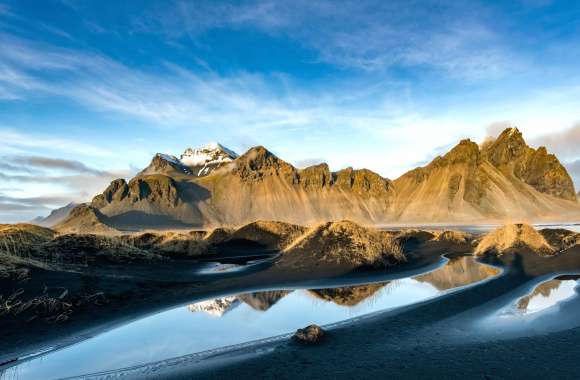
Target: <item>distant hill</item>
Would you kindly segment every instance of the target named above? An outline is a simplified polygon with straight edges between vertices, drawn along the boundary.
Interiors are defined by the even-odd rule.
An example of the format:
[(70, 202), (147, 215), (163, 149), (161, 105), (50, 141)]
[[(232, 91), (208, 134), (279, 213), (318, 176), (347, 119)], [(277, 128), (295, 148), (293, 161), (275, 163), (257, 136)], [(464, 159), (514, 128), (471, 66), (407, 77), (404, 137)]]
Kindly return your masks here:
[(32, 219), (32, 223), (38, 225), (46, 227), (51, 227), (59, 223), (69, 216), (71, 210), (80, 204), (72, 202), (65, 206), (52, 210), (48, 216), (44, 217), (38, 217), (33, 220)]
[[(463, 140), (446, 154), (438, 157), (426, 166), (414, 169), (392, 181), (369, 170), (347, 168), (332, 173), (325, 163), (299, 170), (261, 146), (252, 148), (240, 156), (218, 144), (194, 150), (190, 149), (179, 159), (162, 153), (155, 156), (150, 166), (128, 182), (123, 179), (116, 180), (92, 200), (91, 207), (102, 215), (99, 219), (108, 225), (123, 229), (162, 228), (240, 224), (256, 220), (278, 220), (299, 224), (346, 219), (364, 223), (472, 223), (518, 219), (533, 220), (577, 220), (580, 216), (580, 207), (571, 178), (558, 159), (543, 147), (536, 149), (527, 146), (519, 129), (505, 129), (497, 138), (479, 145), (469, 140)], [(66, 221), (69, 227), (76, 223), (74, 219)]]

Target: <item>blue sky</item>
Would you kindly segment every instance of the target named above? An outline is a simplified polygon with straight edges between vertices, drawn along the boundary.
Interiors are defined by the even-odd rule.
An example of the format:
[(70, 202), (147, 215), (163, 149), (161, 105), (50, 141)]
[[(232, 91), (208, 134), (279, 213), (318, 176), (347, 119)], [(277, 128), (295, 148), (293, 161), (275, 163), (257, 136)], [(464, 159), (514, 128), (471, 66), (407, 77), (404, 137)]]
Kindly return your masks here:
[(557, 154), (575, 176), (580, 179), (580, 155), (576, 148), (580, 142), (580, 3), (573, 1), (525, 0), (519, 1), (289, 1), (75, 1), (0, 0), (0, 221), (26, 220), (70, 201), (86, 201), (115, 177), (130, 177), (158, 151), (178, 155), (186, 148), (217, 141), (240, 153), (254, 145), (263, 145), (298, 167), (326, 160), (334, 170), (349, 166), (370, 168), (391, 179), (411, 168), (425, 163), (467, 136), (478, 142), (508, 126), (517, 125), (532, 145), (544, 145)]

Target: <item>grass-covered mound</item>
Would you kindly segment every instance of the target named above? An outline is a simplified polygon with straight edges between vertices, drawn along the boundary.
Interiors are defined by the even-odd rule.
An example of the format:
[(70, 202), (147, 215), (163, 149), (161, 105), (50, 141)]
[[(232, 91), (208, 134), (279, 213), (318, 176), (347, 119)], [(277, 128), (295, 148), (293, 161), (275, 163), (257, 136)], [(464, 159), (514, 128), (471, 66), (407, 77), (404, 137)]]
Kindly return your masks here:
[(207, 254), (209, 243), (202, 238), (204, 234), (199, 231), (193, 231), (189, 232), (148, 232), (132, 235), (127, 235), (120, 238), (128, 244), (138, 248), (171, 258), (178, 259), (182, 259), (193, 258)]
[(0, 253), (8, 254), (21, 257), (30, 255), (34, 247), (49, 241), (55, 236), (55, 232), (47, 228), (42, 227), (30, 224), (4, 224), (0, 226)]
[(510, 224), (492, 231), (484, 236), (476, 247), (475, 252), (477, 255), (490, 254), (500, 255), (511, 252), (532, 251), (542, 255), (552, 255), (557, 252), (548, 242), (543, 235), (528, 224)]
[(321, 265), (326, 264), (356, 267), (390, 267), (406, 261), (400, 245), (394, 236), (390, 233), (372, 228), (364, 227), (349, 221), (340, 221), (324, 223), (311, 228), (307, 232), (284, 249), (281, 262), (297, 267), (308, 266), (314, 264)]

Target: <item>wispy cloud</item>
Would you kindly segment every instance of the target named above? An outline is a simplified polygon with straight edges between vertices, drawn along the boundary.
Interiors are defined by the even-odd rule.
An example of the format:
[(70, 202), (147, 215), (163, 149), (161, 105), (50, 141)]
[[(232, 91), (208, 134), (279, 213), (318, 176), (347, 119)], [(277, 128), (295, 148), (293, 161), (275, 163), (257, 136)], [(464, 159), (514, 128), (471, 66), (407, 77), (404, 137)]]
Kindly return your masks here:
[(79, 161), (55, 158), (34, 156), (6, 156), (8, 157), (2, 157), (3, 162), (13, 163), (12, 169), (26, 171), (34, 170), (39, 168), (44, 169), (62, 170), (95, 175), (103, 175), (108, 174), (104, 171), (95, 169), (88, 166)]
[(48, 210), (59, 207), (72, 201), (81, 202), (89, 200), (96, 194), (102, 191), (108, 184), (112, 180), (120, 177), (124, 178), (131, 177), (135, 174), (136, 169), (132, 168), (120, 171), (106, 171), (96, 169), (77, 160), (30, 155), (9, 155), (0, 158), (0, 221), (26, 221), (36, 216), (46, 214)]
[(498, 19), (494, 17), (491, 8), (475, 2), (437, 1), (412, 2), (404, 1), (347, 1), (338, 3), (328, 0), (281, 2), (268, 0), (255, 0), (238, 3), (192, 2), (174, 1), (172, 6), (151, 10), (137, 18), (134, 23), (139, 31), (164, 33), (170, 38), (186, 35), (196, 41), (207, 31), (225, 28), (238, 29), (253, 29), (275, 36), (290, 38), (317, 52), (320, 61), (343, 67), (374, 71), (398, 67), (418, 67), (435, 68), (452, 77), (473, 80), (496, 78), (515, 70), (523, 63), (514, 54), (497, 30)]
[(67, 153), (79, 155), (88, 155), (98, 157), (112, 157), (116, 155), (112, 151), (102, 147), (89, 144), (76, 140), (63, 137), (55, 137), (47, 134), (37, 133), (29, 133), (18, 131), (12, 128), (4, 127), (0, 126), (0, 151), (4, 153), (14, 154), (25, 153), (34, 153), (40, 149), (62, 153)]

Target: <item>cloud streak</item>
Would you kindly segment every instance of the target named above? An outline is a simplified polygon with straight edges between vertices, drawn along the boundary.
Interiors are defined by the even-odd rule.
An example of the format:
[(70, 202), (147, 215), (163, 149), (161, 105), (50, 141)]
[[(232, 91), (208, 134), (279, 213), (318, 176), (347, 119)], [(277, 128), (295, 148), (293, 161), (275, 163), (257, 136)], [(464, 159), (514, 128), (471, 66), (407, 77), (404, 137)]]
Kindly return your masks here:
[(569, 159), (578, 157), (579, 153), (578, 148), (580, 145), (580, 121), (569, 128), (559, 131), (541, 135), (531, 140), (531, 143), (537, 146), (545, 146), (552, 152), (557, 154), (560, 158)]
[(55, 158), (34, 156), (10, 156), (2, 158), (5, 162), (8, 161), (14, 163), (13, 168), (16, 169), (21, 168), (21, 170), (26, 171), (34, 170), (39, 168), (53, 170), (62, 170), (80, 173), (90, 174), (100, 176), (109, 174), (104, 171), (91, 168), (79, 161)]

